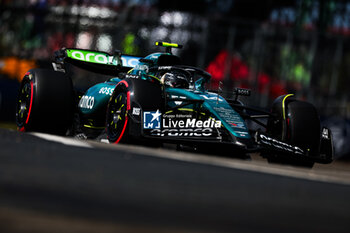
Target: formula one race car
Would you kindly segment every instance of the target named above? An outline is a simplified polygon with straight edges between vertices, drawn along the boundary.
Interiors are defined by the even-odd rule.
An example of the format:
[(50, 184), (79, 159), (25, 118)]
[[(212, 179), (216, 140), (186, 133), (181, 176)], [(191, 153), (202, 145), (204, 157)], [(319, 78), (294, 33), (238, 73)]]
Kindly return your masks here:
[[(18, 129), (22, 131), (35, 131), (88, 138), (96, 138), (105, 133), (110, 143), (128, 142), (163, 143), (172, 143), (181, 148), (204, 148), (227, 152), (233, 156), (240, 153), (259, 152), (270, 161), (279, 160), (310, 166), (315, 162), (330, 163), (333, 157), (332, 135), (329, 129), (321, 127), (318, 113), (312, 104), (295, 99), (292, 94), (281, 96), (275, 100), (270, 111), (264, 111), (244, 105), (238, 98), (242, 96), (250, 96), (251, 90), (236, 88), (232, 99), (226, 99), (214, 91), (207, 91), (206, 86), (212, 76), (202, 69), (182, 65), (179, 58), (171, 53), (171, 48), (181, 48), (181, 45), (158, 41), (156, 45), (167, 48), (165, 52), (151, 54), (143, 58), (121, 54), (118, 50), (112, 55), (102, 52), (78, 49), (62, 49), (55, 52), (53, 63), (54, 70), (32, 69), (25, 74), (19, 90), (16, 117)], [(93, 72), (112, 76), (107, 81), (93, 85), (84, 92), (79, 92), (73, 87), (72, 79), (66, 71), (67, 63)], [(257, 130), (248, 127), (248, 122), (254, 122), (262, 126)]]

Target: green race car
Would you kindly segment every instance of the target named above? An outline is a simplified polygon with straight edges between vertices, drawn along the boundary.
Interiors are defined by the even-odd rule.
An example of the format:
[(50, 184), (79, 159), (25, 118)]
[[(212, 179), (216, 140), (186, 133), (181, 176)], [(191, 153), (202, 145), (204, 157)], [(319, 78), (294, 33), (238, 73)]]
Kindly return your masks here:
[[(280, 96), (274, 102), (269, 112), (247, 106), (239, 100), (239, 96), (249, 96), (251, 90), (236, 88), (232, 99), (224, 99), (218, 92), (206, 90), (206, 86), (212, 75), (199, 68), (182, 65), (179, 57), (172, 54), (170, 49), (182, 47), (177, 44), (158, 42), (155, 44), (166, 48), (165, 52), (153, 53), (143, 58), (121, 54), (117, 50), (113, 55), (102, 52), (78, 49), (61, 49), (55, 53), (53, 64), (54, 70), (32, 69), (25, 74), (19, 91), (16, 118), (19, 131), (37, 131), (55, 134), (75, 136), (81, 135), (85, 138), (97, 138), (105, 133), (110, 143), (117, 143), (121, 142), (153, 144), (172, 143), (180, 148), (209, 149), (221, 151), (233, 156), (253, 152), (259, 152), (270, 161), (283, 161), (312, 166), (314, 162), (331, 163), (333, 156), (333, 144), (330, 130), (321, 126), (317, 111), (312, 104), (295, 99), (292, 94)], [(66, 63), (91, 71), (112, 76), (104, 82), (93, 85), (84, 92), (80, 92), (72, 85), (72, 79), (66, 71)], [(259, 129), (249, 128), (249, 121), (260, 125)]]

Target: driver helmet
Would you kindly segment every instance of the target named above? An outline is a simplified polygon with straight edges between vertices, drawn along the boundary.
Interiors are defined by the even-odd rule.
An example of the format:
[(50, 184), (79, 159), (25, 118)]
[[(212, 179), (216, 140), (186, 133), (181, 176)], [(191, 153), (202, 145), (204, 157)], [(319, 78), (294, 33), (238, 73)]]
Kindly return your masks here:
[(178, 88), (185, 88), (185, 89), (189, 88), (189, 82), (185, 76), (181, 74), (166, 72), (168, 73), (163, 74), (160, 80), (162, 84), (164, 84), (171, 87)]

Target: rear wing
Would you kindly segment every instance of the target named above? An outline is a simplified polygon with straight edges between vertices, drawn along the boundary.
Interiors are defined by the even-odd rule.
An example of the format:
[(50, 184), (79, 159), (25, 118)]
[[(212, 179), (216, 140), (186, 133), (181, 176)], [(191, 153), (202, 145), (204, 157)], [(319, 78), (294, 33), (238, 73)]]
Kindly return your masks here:
[(79, 49), (63, 48), (53, 53), (55, 54), (52, 63), (53, 67), (55, 71), (65, 72), (66, 70), (65, 63), (69, 63), (83, 69), (98, 73), (110, 75), (117, 75), (121, 72), (126, 72), (131, 69), (135, 67), (139, 62), (140, 57), (128, 55), (121, 55), (120, 51), (116, 51), (113, 55), (103, 52), (91, 50)]

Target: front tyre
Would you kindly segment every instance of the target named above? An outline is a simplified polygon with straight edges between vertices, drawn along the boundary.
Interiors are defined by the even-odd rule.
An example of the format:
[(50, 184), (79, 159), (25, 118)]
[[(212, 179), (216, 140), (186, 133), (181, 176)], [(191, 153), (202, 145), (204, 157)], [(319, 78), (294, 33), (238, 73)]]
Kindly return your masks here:
[(270, 118), (268, 122), (268, 133), (273, 137), (289, 144), (297, 146), (306, 152), (307, 158), (295, 156), (291, 157), (266, 156), (269, 162), (284, 162), (298, 166), (313, 167), (314, 161), (310, 158), (319, 156), (320, 152), (321, 126), (319, 117), (316, 108), (310, 103), (303, 101), (296, 100), (292, 95), (285, 95), (277, 98), (274, 102), (271, 111), (275, 116), (275, 118)]
[(110, 100), (108, 104), (107, 110), (106, 123), (106, 128), (108, 139), (110, 143), (118, 143), (121, 141), (126, 141), (128, 135), (126, 131), (128, 123), (128, 113), (130, 109), (130, 93), (128, 89), (128, 83), (125, 81), (121, 81), (116, 87)]

